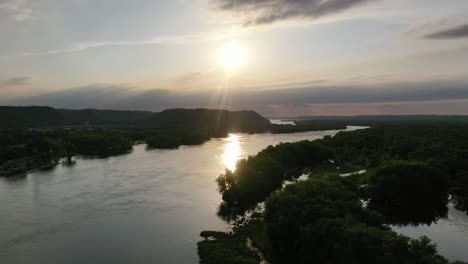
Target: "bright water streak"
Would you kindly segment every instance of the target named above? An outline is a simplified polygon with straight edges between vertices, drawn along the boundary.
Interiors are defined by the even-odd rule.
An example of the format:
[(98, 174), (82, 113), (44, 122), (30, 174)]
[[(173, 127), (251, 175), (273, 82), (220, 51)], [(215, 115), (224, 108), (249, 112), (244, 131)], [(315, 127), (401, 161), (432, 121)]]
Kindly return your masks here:
[(282, 135), (260, 134), (256, 135), (232, 134), (227, 138), (211, 140), (200, 146), (182, 147), (177, 150), (146, 150), (144, 145), (137, 145), (131, 154), (103, 159), (78, 159), (76, 165), (69, 167), (60, 165), (50, 170), (33, 173), (16, 179), (0, 178), (0, 263), (114, 263), (199, 263), (195, 244), (200, 240), (199, 233), (203, 230), (225, 230), (228, 226), (215, 215), (221, 199), (214, 179), (227, 168), (233, 169), (237, 159), (255, 154), (269, 145), (306, 139), (315, 140), (327, 135), (333, 135), (338, 131), (322, 131)]

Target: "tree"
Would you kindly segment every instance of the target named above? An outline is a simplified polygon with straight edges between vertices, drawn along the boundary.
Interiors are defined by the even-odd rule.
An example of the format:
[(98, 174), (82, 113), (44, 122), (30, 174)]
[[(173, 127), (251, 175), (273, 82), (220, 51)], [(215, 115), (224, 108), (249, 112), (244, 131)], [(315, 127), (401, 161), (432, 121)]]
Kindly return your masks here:
[(378, 210), (383, 213), (392, 221), (398, 221), (398, 219), (410, 221), (415, 220), (425, 222), (424, 219), (432, 220), (436, 217), (444, 215), (447, 210), (446, 205), (448, 197), (448, 177), (439, 170), (425, 163), (412, 161), (394, 161), (378, 168), (374, 176), (370, 180), (369, 192), (371, 200), (369, 206)]

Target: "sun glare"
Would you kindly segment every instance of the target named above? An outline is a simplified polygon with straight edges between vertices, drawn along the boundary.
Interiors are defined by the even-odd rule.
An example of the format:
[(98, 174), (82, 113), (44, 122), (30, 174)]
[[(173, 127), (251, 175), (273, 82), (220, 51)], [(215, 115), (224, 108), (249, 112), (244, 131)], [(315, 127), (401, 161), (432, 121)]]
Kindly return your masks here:
[(224, 67), (227, 72), (232, 72), (236, 70), (241, 66), (246, 63), (247, 59), (247, 53), (245, 49), (243, 47), (236, 43), (229, 43), (221, 50), (220, 55), (220, 60)]
[(237, 162), (240, 158), (242, 154), (242, 151), (240, 142), (240, 138), (239, 136), (234, 134), (230, 134), (228, 138), (227, 137), (226, 142), (224, 145), (224, 152), (222, 157), (222, 161), (225, 166), (230, 170), (234, 172), (236, 168), (236, 164)]

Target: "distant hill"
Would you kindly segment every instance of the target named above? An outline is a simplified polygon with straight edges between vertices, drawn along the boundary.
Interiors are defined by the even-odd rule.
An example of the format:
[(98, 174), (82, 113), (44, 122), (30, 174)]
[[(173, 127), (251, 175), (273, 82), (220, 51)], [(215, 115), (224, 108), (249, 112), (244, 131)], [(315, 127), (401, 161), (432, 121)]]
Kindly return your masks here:
[(160, 127), (196, 127), (210, 129), (226, 129), (232, 131), (242, 131), (246, 132), (251, 131), (260, 131), (268, 129), (270, 125), (270, 121), (253, 111), (231, 111), (223, 110), (201, 109), (170, 109), (154, 114), (145, 120), (149, 126)]
[(169, 109), (158, 113), (154, 112), (140, 111), (125, 111), (103, 110), (90, 109), (78, 110), (57, 109), (50, 107), (35, 106), (27, 107), (20, 107), (0, 106), (0, 128), (9, 128), (42, 127), (75, 126), (107, 126), (111, 125), (124, 126), (128, 125), (161, 128), (180, 127), (214, 129), (226, 129), (235, 131), (254, 132), (268, 129), (270, 125), (270, 121), (253, 111), (235, 111), (204, 109)]
[(97, 125), (112, 125), (130, 123), (147, 118), (154, 113), (151, 112), (137, 111), (124, 111), (102, 110), (91, 109), (77, 110), (56, 109), (51, 107), (38, 106), (22, 107), (0, 106), (0, 127), (7, 128), (30, 127), (68, 126)]

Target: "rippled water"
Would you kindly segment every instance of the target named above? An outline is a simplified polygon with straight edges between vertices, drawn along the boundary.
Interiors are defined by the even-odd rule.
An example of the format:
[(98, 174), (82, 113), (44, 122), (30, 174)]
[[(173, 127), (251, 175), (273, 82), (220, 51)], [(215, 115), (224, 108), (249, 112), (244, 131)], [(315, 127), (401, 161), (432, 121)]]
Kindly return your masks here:
[[(144, 145), (137, 145), (131, 154), (103, 159), (93, 159), (77, 158), (77, 163), (72, 166), (59, 165), (50, 170), (37, 172), (12, 179), (0, 178), (0, 263), (159, 263), (199, 263), (195, 244), (200, 240), (199, 233), (203, 230), (225, 230), (229, 227), (215, 215), (221, 199), (214, 180), (226, 168), (233, 168), (237, 160), (256, 153), (269, 145), (281, 142), (292, 142), (304, 139), (319, 139), (326, 135), (334, 135), (338, 131), (320, 131), (282, 135), (262, 134), (255, 135), (231, 134), (228, 138), (211, 140), (200, 146), (182, 147), (177, 150), (146, 150)], [(444, 254), (455, 256), (468, 245), (466, 218), (456, 218), (450, 223), (441, 226), (461, 225), (466, 229), (436, 228), (434, 237)], [(421, 229), (421, 234), (432, 231)], [(357, 128), (348, 126), (348, 131)], [(437, 236), (438, 229), (442, 235)]]
[(37, 172), (13, 179), (0, 178), (0, 263), (199, 263), (195, 244), (200, 240), (199, 233), (203, 230), (225, 230), (228, 226), (215, 215), (221, 199), (214, 179), (227, 168), (233, 168), (237, 159), (255, 154), (269, 145), (306, 139), (311, 140), (334, 134), (338, 131), (322, 131), (282, 135), (262, 134), (253, 135), (231, 134), (228, 138), (211, 140), (200, 146), (182, 147), (177, 150), (146, 150), (144, 145), (137, 145), (131, 154), (103, 159), (90, 159), (78, 158), (74, 166), (59, 165), (50, 170)]

